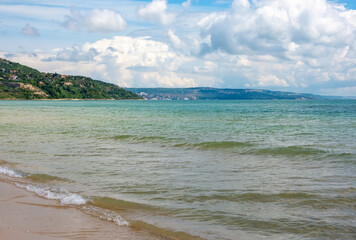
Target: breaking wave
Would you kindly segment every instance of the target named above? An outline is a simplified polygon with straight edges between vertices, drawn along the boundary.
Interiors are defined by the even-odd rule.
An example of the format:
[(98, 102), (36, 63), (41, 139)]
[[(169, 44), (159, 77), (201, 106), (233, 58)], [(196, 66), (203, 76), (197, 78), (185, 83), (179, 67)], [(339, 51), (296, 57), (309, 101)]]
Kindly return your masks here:
[(4, 166), (0, 166), (0, 173), (6, 175), (10, 177), (20, 178), (24, 177), (18, 172), (13, 170), (8, 168), (9, 167)]
[(68, 191), (62, 188), (58, 189), (43, 188), (41, 187), (31, 185), (27, 185), (16, 183), (15, 183), (17, 187), (24, 189), (28, 191), (36, 193), (39, 196), (43, 197), (47, 199), (55, 200), (59, 200), (62, 205), (82, 205), (84, 204), (88, 201), (81, 196), (77, 194), (68, 192)]
[(83, 206), (83, 208), (82, 208), (84, 212), (90, 215), (98, 217), (101, 219), (108, 221), (114, 222), (115, 223), (119, 226), (129, 226), (129, 223), (125, 219), (118, 215), (113, 211), (108, 210), (92, 206), (88, 207), (87, 206)]

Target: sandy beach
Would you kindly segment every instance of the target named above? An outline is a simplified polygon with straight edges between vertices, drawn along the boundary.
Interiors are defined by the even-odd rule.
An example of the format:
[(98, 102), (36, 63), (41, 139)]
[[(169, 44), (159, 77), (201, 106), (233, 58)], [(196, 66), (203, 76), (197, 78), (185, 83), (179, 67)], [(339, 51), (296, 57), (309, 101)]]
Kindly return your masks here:
[(114, 223), (102, 220), (98, 218), (89, 215), (74, 207), (60, 205), (57, 201), (40, 198), (34, 194), (23, 189), (18, 188), (14, 185), (10, 183), (11, 180), (4, 176), (0, 176), (0, 235), (2, 240), (20, 240), (24, 239), (29, 240), (81, 239), (155, 239), (144, 232), (138, 232), (129, 227), (119, 227)]

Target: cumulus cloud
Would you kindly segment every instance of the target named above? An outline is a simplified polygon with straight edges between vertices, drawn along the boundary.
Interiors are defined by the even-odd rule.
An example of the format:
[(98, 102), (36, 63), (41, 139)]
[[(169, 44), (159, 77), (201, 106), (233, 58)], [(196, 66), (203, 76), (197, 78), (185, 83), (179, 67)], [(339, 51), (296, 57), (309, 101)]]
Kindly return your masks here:
[(75, 45), (69, 48), (59, 49), (55, 49), (53, 53), (49, 54), (37, 53), (36, 57), (23, 54), (11, 58), (14, 60), (39, 69), (42, 71), (58, 72), (64, 74), (70, 74), (90, 76), (97, 79), (117, 84), (124, 87), (191, 87), (198, 86), (194, 75), (185, 74), (180, 71), (181, 65), (191, 60), (184, 56), (171, 51), (168, 45), (164, 43), (151, 40), (147, 38), (136, 38), (121, 36), (117, 36), (110, 39), (104, 39), (91, 43), (86, 43), (81, 46)]
[[(248, 84), (256, 86), (302, 87), (314, 85), (329, 81), (355, 81), (354, 73), (356, 66), (356, 11), (346, 9), (342, 6), (325, 0), (300, 0), (296, 1), (284, 0), (262, 0), (258, 1), (234, 0), (229, 10), (211, 13), (200, 20), (197, 25), (200, 29), (201, 39), (200, 54), (207, 59), (218, 59), (222, 68), (233, 73), (239, 73), (242, 79), (251, 79)], [(226, 69), (228, 65), (231, 70)]]
[(124, 29), (126, 25), (126, 22), (121, 15), (111, 10), (105, 9), (102, 10), (98, 9), (93, 9), (90, 13), (88, 18), (87, 19), (87, 26), (89, 31), (96, 32), (98, 31), (103, 32), (109, 32), (120, 31)]
[(115, 32), (124, 30), (126, 26), (126, 22), (122, 16), (118, 13), (114, 11), (106, 9), (93, 9), (86, 12), (82, 12), (74, 8), (72, 8), (69, 15), (66, 16), (66, 20), (61, 24), (67, 28), (75, 31), (79, 31), (85, 29), (90, 32)]
[(288, 84), (285, 80), (281, 79), (280, 79), (276, 76), (272, 75), (268, 75), (266, 76), (260, 76), (258, 79), (258, 86), (264, 87), (269, 86), (281, 86), (285, 87), (289, 85)]
[(138, 16), (148, 21), (151, 21), (165, 25), (172, 23), (175, 18), (175, 14), (171, 13), (167, 13), (167, 1), (165, 0), (153, 0), (152, 2), (144, 6), (141, 6), (138, 10)]
[(21, 34), (28, 36), (39, 36), (39, 32), (37, 28), (33, 27), (29, 24), (26, 24), (24, 28), (21, 29)]
[(248, 0), (234, 0), (232, 7), (229, 11), (220, 13), (214, 13), (201, 20), (198, 24), (202, 31), (202, 35), (206, 35), (210, 37), (210, 46), (212, 51), (219, 49), (227, 52), (231, 54), (237, 54), (243, 52), (271, 54), (282, 57), (293, 57), (295, 51), (306, 56), (313, 56), (321, 53), (315, 51), (309, 52), (310, 48), (319, 45), (326, 47), (334, 48), (340, 46), (352, 45), (354, 39), (355, 29), (354, 23), (348, 20), (356, 15), (356, 11), (347, 11), (341, 7), (330, 3), (325, 0), (317, 0), (313, 1), (305, 0), (296, 1), (280, 0), (266, 0), (258, 1), (254, 7), (251, 7)]

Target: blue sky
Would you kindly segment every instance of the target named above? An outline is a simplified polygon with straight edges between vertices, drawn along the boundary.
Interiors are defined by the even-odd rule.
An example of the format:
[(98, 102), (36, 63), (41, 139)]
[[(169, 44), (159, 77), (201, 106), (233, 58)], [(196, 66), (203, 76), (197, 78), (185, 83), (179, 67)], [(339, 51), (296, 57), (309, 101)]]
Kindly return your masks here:
[(305, 92), (327, 95), (356, 96), (356, 0), (350, 0), (183, 0), (34, 0), (11, 1), (0, 0), (0, 57), (31, 66), (42, 71), (89, 76), (101, 80), (114, 83), (124, 87), (190, 87), (205, 86), (227, 88), (257, 88), (286, 91)]

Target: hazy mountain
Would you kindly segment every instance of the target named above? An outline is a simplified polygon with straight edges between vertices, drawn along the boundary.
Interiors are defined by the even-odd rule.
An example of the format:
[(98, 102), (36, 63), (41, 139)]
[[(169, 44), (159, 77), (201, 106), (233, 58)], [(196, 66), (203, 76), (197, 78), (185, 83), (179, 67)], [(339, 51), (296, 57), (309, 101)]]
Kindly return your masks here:
[(267, 90), (255, 89), (229, 89), (207, 88), (126, 88), (129, 90), (140, 95), (141, 96), (146, 99), (153, 100), (227, 100), (250, 99), (318, 99), (323, 97), (315, 95), (309, 94), (304, 94), (289, 92), (271, 91)]

